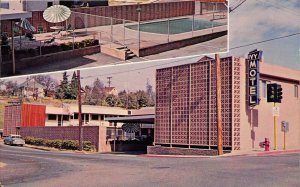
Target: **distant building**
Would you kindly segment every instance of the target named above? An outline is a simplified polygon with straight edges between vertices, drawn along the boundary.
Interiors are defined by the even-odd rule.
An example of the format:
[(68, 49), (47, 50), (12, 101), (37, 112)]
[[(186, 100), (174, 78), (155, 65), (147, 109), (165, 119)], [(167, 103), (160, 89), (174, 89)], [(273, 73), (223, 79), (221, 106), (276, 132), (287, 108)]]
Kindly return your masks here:
[(53, 5), (57, 5), (59, 4), (59, 0), (45, 0), (41, 1), (33, 0), (6, 0), (5, 2), (6, 8), (8, 3), (8, 9), (16, 10), (29, 11), (31, 12), (36, 11), (43, 11), (49, 7)]
[(118, 95), (118, 92), (116, 88), (114, 87), (104, 87), (101, 91), (106, 94), (109, 95)]
[(36, 98), (34, 99), (40, 98), (44, 98), (45, 96), (44, 86), (38, 83), (35, 79), (31, 78), (32, 79), (27, 79), (26, 81), (19, 85), (19, 95), (23, 97), (30, 98)]

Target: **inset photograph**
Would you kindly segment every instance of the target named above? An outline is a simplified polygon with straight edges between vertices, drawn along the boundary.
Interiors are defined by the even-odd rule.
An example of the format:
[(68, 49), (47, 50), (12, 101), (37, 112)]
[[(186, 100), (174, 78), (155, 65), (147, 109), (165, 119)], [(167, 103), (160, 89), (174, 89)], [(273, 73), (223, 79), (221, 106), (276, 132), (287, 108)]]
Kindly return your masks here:
[(112, 1), (9, 1), (1, 3), (0, 17), (1, 21), (1, 77), (9, 76), (57, 71), (76, 68), (94, 67), (103, 65), (163, 59), (186, 56), (199, 55), (207, 53), (226, 52), (228, 48), (228, 6), (225, 0), (174, 1), (168, 0), (147, 0), (141, 1), (129, 0)]

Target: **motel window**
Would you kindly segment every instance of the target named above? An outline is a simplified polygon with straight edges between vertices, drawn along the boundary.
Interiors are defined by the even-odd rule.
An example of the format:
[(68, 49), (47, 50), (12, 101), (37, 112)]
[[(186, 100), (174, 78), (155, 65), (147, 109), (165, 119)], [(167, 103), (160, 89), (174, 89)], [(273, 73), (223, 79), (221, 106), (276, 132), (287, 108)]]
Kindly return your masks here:
[(48, 116), (48, 120), (56, 120), (56, 115), (52, 114), (49, 114)]
[(100, 120), (103, 121), (104, 121), (104, 115), (100, 115)]
[(69, 116), (67, 115), (63, 115), (63, 121), (69, 121)]
[(92, 114), (91, 116), (92, 120), (99, 120), (99, 115), (95, 114)]
[(299, 93), (297, 92), (299, 92), (298, 87), (298, 85), (294, 85), (294, 95), (297, 99), (299, 97)]
[(89, 116), (89, 114), (84, 115), (86, 116), (85, 121), (88, 122), (90, 121)]
[(78, 119), (78, 113), (74, 113), (74, 119)]

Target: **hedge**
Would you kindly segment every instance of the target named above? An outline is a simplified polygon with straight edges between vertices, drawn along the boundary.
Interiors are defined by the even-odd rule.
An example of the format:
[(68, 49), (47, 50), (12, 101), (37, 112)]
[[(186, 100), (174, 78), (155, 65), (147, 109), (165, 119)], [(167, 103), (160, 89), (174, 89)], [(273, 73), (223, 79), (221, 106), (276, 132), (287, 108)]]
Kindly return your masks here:
[[(77, 150), (79, 146), (79, 141), (77, 140), (61, 140), (57, 139), (53, 140), (38, 138), (28, 136), (24, 138), (26, 144), (34, 145), (39, 146), (43, 146), (56, 148), (63, 149), (73, 150)], [(93, 151), (95, 150), (95, 146), (89, 141), (84, 141), (83, 144), (83, 150), (88, 151)]]

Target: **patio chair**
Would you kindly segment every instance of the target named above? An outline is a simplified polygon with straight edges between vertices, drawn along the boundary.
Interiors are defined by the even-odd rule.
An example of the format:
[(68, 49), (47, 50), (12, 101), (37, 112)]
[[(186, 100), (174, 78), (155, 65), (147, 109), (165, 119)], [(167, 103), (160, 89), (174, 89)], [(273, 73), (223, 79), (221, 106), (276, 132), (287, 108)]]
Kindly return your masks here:
[(55, 37), (50, 38), (52, 39), (46, 40), (45, 39), (44, 44), (50, 44), (54, 42), (55, 41)]
[(27, 33), (24, 35), (26, 36), (24, 37), (29, 39), (29, 41), (34, 41), (35, 40), (33, 34), (34, 33), (29, 32), (31, 33)]
[(45, 32), (44, 28), (42, 26), (38, 26), (37, 28), (37, 32), (38, 34), (43, 33)]
[(57, 32), (52, 33), (53, 36), (57, 36), (57, 35), (61, 34), (61, 30), (60, 30)]

